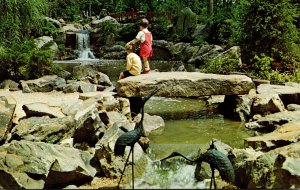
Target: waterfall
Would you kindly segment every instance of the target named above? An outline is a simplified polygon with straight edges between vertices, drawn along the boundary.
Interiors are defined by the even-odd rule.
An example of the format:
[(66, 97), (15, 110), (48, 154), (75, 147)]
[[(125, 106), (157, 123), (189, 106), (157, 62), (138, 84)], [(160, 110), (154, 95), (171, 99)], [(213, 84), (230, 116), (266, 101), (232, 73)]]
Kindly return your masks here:
[(87, 30), (81, 30), (80, 32), (76, 33), (77, 42), (78, 56), (78, 60), (83, 60), (96, 59), (93, 53), (90, 48), (89, 33)]

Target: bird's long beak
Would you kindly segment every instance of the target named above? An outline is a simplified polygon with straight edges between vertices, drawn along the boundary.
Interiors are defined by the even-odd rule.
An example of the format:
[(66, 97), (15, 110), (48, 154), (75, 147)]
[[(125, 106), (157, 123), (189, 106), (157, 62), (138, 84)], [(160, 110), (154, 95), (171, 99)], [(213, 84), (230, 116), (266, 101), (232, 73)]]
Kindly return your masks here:
[(159, 161), (162, 162), (163, 162), (163, 161), (176, 156), (177, 155), (173, 155), (173, 153), (167, 157), (164, 158)]

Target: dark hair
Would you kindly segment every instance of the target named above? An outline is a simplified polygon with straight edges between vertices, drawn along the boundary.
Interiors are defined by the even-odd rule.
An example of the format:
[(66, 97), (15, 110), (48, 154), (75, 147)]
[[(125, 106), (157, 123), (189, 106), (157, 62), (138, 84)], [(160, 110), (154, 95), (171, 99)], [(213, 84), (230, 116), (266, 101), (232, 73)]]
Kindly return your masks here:
[(145, 28), (147, 28), (149, 26), (149, 22), (146, 18), (142, 18), (144, 19), (141, 19), (139, 25)]
[(133, 45), (129, 44), (127, 45), (125, 45), (125, 49), (128, 51), (132, 51), (133, 53), (134, 49)]

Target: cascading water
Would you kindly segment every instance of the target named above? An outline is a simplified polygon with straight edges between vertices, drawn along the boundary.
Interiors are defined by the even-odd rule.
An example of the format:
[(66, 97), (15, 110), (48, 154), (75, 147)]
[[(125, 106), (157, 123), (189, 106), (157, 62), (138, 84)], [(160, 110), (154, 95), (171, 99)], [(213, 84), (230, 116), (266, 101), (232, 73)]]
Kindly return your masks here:
[(77, 40), (78, 56), (78, 60), (85, 60), (96, 59), (93, 53), (90, 48), (89, 32), (86, 30), (81, 30), (76, 34)]
[[(160, 165), (163, 164), (159, 161), (153, 161), (148, 157), (148, 164), (146, 172), (142, 178), (137, 180), (135, 186), (140, 189), (206, 189), (205, 181), (196, 181), (194, 176), (194, 172), (196, 167), (195, 165), (187, 165), (186, 162), (179, 158), (173, 158), (172, 164), (166, 166)], [(128, 184), (129, 185), (125, 188), (129, 188), (132, 187)]]

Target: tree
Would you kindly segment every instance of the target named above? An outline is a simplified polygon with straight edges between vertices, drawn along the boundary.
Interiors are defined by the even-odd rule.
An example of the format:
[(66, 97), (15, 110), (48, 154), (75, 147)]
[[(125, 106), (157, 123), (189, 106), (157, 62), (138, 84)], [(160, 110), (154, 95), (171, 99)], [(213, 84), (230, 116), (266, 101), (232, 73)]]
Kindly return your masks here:
[(214, 0), (208, 0), (208, 11), (209, 15), (213, 15), (214, 9)]
[(29, 35), (32, 29), (38, 30), (43, 23), (43, 16), (46, 14), (48, 6), (48, 1), (46, 0), (1, 0), (0, 3), (0, 18), (1, 22), (0, 27), (0, 43), (8, 43), (14, 39), (21, 39), (25, 36)]
[(299, 42), (299, 32), (296, 25), (297, 11), (290, 0), (250, 0), (248, 1), (243, 1), (242, 8), (241, 7), (242, 13), (240, 24), (239, 26), (241, 30), (240, 35), (240, 43), (242, 47), (244, 61), (252, 63), (255, 55), (265, 54), (267, 56), (272, 57), (275, 61), (284, 62), (290, 62), (285, 59), (290, 60), (296, 58), (296, 59), (300, 57)]

